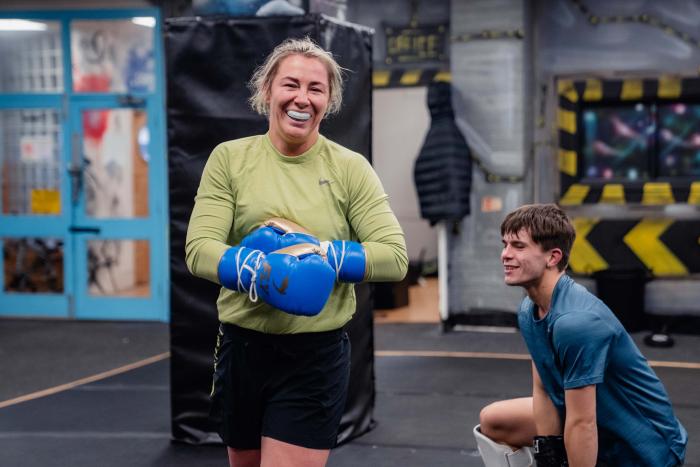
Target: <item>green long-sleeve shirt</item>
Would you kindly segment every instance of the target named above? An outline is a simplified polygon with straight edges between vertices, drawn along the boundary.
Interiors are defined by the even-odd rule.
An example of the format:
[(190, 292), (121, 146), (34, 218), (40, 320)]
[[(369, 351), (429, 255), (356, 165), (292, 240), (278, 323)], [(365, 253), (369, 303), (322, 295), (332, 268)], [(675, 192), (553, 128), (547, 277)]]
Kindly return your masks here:
[[(243, 237), (271, 218), (280, 217), (297, 223), (322, 240), (353, 240), (363, 243), (367, 258), (365, 281), (392, 281), (402, 279), (406, 273), (408, 261), (403, 232), (388, 203), (388, 198), (376, 174), (364, 157), (321, 136), (307, 152), (295, 157), (286, 157), (275, 149), (267, 134), (225, 142), (217, 146), (209, 157), (201, 179), (187, 233), (186, 260), (189, 270), (195, 275), (219, 283), (217, 269), (221, 256), (231, 246), (239, 244)], [(243, 327), (274, 334), (324, 331), (340, 328), (351, 318), (356, 306), (353, 284), (337, 283), (323, 311), (315, 317), (294, 316), (268, 306), (261, 301), (252, 303), (246, 293), (237, 293), (222, 287), (217, 303), (219, 320)]]

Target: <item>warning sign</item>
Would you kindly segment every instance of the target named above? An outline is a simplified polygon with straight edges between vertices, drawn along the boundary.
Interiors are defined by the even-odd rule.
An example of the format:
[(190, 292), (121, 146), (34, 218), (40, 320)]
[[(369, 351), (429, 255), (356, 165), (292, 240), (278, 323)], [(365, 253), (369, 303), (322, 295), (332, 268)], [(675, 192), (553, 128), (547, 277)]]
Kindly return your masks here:
[(23, 162), (48, 162), (53, 160), (54, 146), (53, 139), (48, 135), (41, 135), (37, 136), (22, 136), (20, 139), (20, 157)]
[(33, 189), (31, 192), (31, 214), (60, 214), (61, 210), (60, 201), (60, 191), (49, 189)]
[(500, 212), (503, 208), (503, 203), (501, 198), (496, 196), (485, 196), (481, 198), (481, 212)]

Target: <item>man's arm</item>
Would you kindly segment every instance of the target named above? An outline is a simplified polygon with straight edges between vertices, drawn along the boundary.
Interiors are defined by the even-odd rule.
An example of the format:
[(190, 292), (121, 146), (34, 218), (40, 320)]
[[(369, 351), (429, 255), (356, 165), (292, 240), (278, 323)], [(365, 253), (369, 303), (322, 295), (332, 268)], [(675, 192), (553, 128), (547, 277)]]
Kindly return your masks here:
[(557, 410), (546, 391), (541, 380), (538, 372), (534, 363), (532, 363), (533, 389), (533, 412), (537, 435), (545, 436), (556, 435), (562, 435), (561, 421)]
[(592, 467), (596, 465), (598, 447), (596, 413), (596, 385), (590, 385), (578, 388), (565, 390), (566, 419), (564, 430), (564, 440), (570, 467)]

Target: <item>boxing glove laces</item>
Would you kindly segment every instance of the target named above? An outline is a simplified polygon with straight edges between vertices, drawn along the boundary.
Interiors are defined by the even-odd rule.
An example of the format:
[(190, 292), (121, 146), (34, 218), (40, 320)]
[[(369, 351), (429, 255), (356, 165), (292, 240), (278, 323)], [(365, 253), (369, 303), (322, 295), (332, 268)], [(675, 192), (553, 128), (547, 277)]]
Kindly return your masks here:
[(218, 265), (219, 280), (224, 287), (234, 291), (247, 293), (252, 302), (257, 302), (259, 297), (266, 303), (285, 312), (296, 315), (309, 316), (317, 315), (324, 307), (332, 291), (336, 276), (335, 272), (328, 262), (319, 246), (307, 243), (289, 246), (266, 255), (261, 251), (240, 246), (231, 248), (224, 253)]
[(321, 246), (326, 254), (329, 262), (336, 274), (336, 278), (338, 282), (348, 282), (355, 283), (362, 282), (365, 276), (366, 262), (366, 254), (363, 246), (358, 242), (342, 240), (335, 240), (321, 242)]

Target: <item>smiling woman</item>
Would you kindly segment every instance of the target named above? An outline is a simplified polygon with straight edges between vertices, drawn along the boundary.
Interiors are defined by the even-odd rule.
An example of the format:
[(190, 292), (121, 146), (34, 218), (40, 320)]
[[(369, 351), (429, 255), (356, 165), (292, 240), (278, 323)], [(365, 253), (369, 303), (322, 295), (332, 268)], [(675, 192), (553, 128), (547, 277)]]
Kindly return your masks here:
[(314, 144), (318, 138), (320, 121), (325, 117), (340, 110), (342, 102), (342, 69), (335, 61), (330, 53), (323, 50), (306, 37), (301, 40), (290, 40), (280, 45), (254, 74), (250, 83), (253, 94), (250, 100), (252, 106), (258, 113), (269, 116), (270, 137), (274, 146), (286, 156), (295, 156), (304, 152)]
[(308, 150), (318, 139), (320, 122), (325, 115), (330, 101), (328, 74), (323, 64), (314, 58), (296, 55), (285, 58), (280, 64), (277, 73), (269, 88), (268, 94), (270, 139), (275, 147), (284, 154), (290, 156), (296, 156)]
[(276, 47), (250, 80), (252, 109), (268, 118), (268, 133), (220, 143), (212, 152), (203, 173), (189, 224), (186, 245), (186, 262), (192, 273), (222, 285), (217, 305), (221, 325), (216, 349), (212, 401), (213, 412), (220, 421), (219, 432), (228, 449), (230, 464), (239, 467), (271, 465), (323, 467), (336, 440), (347, 393), (350, 359), (349, 341), (344, 328), (355, 311), (354, 283), (366, 281), (398, 281), (405, 275), (408, 264), (404, 236), (380, 182), (366, 158), (324, 137), (319, 131), (321, 120), (340, 109), (342, 98), (342, 70), (330, 54), (308, 38), (288, 39)]

